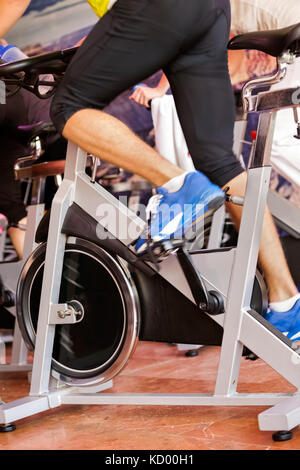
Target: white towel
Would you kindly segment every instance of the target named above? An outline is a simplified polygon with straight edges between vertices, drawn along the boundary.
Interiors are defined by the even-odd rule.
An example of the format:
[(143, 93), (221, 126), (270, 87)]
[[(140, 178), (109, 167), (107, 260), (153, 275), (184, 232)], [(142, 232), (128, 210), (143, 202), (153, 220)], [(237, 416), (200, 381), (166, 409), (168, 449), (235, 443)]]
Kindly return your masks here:
[(175, 106), (174, 100), (172, 95), (165, 95), (165, 97), (153, 99), (151, 105), (151, 109), (155, 134), (155, 140), (156, 150), (164, 157), (172, 163), (187, 171), (194, 171), (195, 169), (184, 137)]

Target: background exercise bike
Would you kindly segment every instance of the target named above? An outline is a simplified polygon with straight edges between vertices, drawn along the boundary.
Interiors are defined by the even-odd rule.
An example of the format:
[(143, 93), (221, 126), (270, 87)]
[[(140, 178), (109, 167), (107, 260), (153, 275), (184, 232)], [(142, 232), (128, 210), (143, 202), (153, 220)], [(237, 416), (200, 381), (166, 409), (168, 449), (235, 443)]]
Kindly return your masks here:
[[(39, 122), (33, 125), (21, 126), (15, 131), (20, 142), (31, 150), (30, 154), (17, 159), (14, 169), (15, 180), (21, 182), (24, 187), (24, 202), (27, 212), (27, 225), (17, 227), (25, 231), (23, 256), (20, 260), (14, 251), (14, 257), (6, 256), (6, 230), (1, 234), (2, 246), (2, 255), (0, 265), (0, 306), (1, 326), (3, 330), (0, 341), (1, 350), (0, 363), (0, 372), (25, 372), (31, 370), (32, 365), (27, 362), (28, 351), (21, 336), (17, 323), (14, 319), (16, 312), (15, 306), (17, 282), (25, 261), (36, 246), (35, 239), (35, 233), (39, 223), (44, 215), (46, 205), (45, 204), (49, 192), (48, 177), (53, 177), (58, 187), (58, 180), (64, 171), (64, 160), (50, 161), (52, 162), (40, 161), (46, 146), (55, 145), (54, 139), (58, 134), (51, 123)], [(12, 341), (12, 348), (11, 357), (8, 362), (6, 343)], [(6, 326), (12, 329), (7, 331)]]
[[(241, 394), (236, 391), (240, 363), (244, 345), (249, 348), (298, 388), (300, 384), (299, 369), (299, 357), (292, 343), (263, 319), (263, 290), (256, 276), (257, 257), (270, 176), (269, 156), (276, 111), (279, 107), (296, 107), (292, 99), (295, 90), (251, 96), (251, 91), (258, 82), (250, 82), (244, 91), (244, 104), (252, 105), (247, 111), (261, 112), (255, 153), (249, 169), (247, 191), (243, 202), (243, 216), (237, 246), (190, 252), (181, 247), (174, 251), (158, 264), (138, 259), (132, 248), (132, 244), (144, 228), (145, 222), (92, 180), (85, 172), (87, 155), (69, 142), (64, 179), (52, 203), (51, 215), (43, 219), (37, 232), (36, 240), (39, 244), (24, 266), (18, 286), (17, 297), (17, 317), (22, 334), (28, 346), (35, 348), (30, 395), (0, 407), (0, 422), (5, 424), (63, 404), (118, 404), (228, 405), (277, 405), (258, 416), (261, 430), (290, 430), (300, 423), (297, 396), (278, 394)], [(214, 394), (101, 394), (100, 391), (111, 387), (113, 377), (123, 369), (133, 351), (138, 339), (149, 341), (161, 341), (197, 344), (222, 345), (220, 361)], [(230, 47), (241, 48), (261, 47), (266, 52), (278, 57), (278, 70), (275, 76), (265, 78), (258, 83), (269, 84), (282, 78), (288, 61), (299, 54), (300, 24), (281, 32), (272, 32), (265, 38), (263, 33), (255, 33), (232, 40)], [(64, 60), (68, 52), (63, 51), (0, 67), (0, 76), (7, 77), (20, 72), (32, 77), (37, 68), (43, 73), (60, 72), (66, 65)], [(111, 225), (105, 227), (97, 209), (102, 205), (111, 208), (117, 217)], [(294, 406), (293, 419), (285, 412), (287, 399)]]

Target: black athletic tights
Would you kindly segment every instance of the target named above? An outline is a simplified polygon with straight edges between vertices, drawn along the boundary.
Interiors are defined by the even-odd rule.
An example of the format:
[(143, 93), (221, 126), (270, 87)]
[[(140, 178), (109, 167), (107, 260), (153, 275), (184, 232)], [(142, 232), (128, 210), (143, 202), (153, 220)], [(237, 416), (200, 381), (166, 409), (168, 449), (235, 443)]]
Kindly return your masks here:
[(138, 83), (158, 70), (163, 69), (170, 83), (178, 114), (195, 167), (204, 173), (215, 183), (222, 186), (243, 171), (242, 167), (233, 152), (233, 130), (235, 115), (234, 99), (228, 71), (227, 46), (230, 28), (230, 11), (229, 0), (118, 0), (113, 7), (95, 26), (74, 57), (59, 88), (52, 105), (51, 116), (58, 130), (62, 132), (66, 122), (76, 111), (88, 108), (103, 109), (120, 93)]

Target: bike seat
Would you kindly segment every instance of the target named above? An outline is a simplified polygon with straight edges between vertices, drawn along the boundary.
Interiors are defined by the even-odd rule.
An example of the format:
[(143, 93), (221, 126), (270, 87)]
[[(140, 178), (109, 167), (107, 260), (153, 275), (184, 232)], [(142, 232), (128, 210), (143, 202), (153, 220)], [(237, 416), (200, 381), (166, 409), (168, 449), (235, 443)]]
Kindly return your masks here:
[(300, 56), (300, 23), (284, 28), (275, 30), (254, 32), (238, 35), (232, 38), (228, 44), (228, 49), (233, 50), (249, 49), (258, 50), (275, 57), (279, 57), (284, 52), (288, 50), (298, 56)]
[(57, 161), (37, 163), (24, 167), (15, 167), (15, 180), (27, 179), (38, 179), (45, 178), (49, 176), (54, 176), (63, 174), (65, 170), (65, 160), (57, 160)]
[(18, 130), (20, 135), (25, 139), (29, 141), (36, 137), (44, 135), (48, 135), (52, 133), (56, 133), (57, 132), (52, 122), (48, 122), (40, 121), (38, 122), (30, 125), (18, 126)]

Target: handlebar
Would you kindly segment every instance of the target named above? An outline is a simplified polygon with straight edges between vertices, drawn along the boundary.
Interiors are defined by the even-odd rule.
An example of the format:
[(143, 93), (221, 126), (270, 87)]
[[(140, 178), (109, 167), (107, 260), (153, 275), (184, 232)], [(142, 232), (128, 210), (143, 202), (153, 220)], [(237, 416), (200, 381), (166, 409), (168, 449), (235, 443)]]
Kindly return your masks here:
[[(48, 98), (53, 95), (58, 81), (61, 79), (70, 61), (79, 47), (74, 47), (68, 49), (52, 52), (31, 57), (17, 61), (0, 65), (0, 78), (7, 86), (11, 85), (16, 87), (12, 92), (8, 92), (8, 95), (16, 94), (22, 87), (34, 93), (40, 98)], [(39, 75), (49, 74), (53, 75), (54, 81), (49, 83), (39, 79)], [(51, 86), (52, 91), (42, 95), (39, 91), (39, 86)]]
[(22, 59), (18, 61), (0, 65), (0, 77), (7, 77), (16, 73), (23, 72), (53, 73), (63, 73), (66, 69), (66, 67), (78, 48), (74, 47), (69, 49), (62, 50)]

